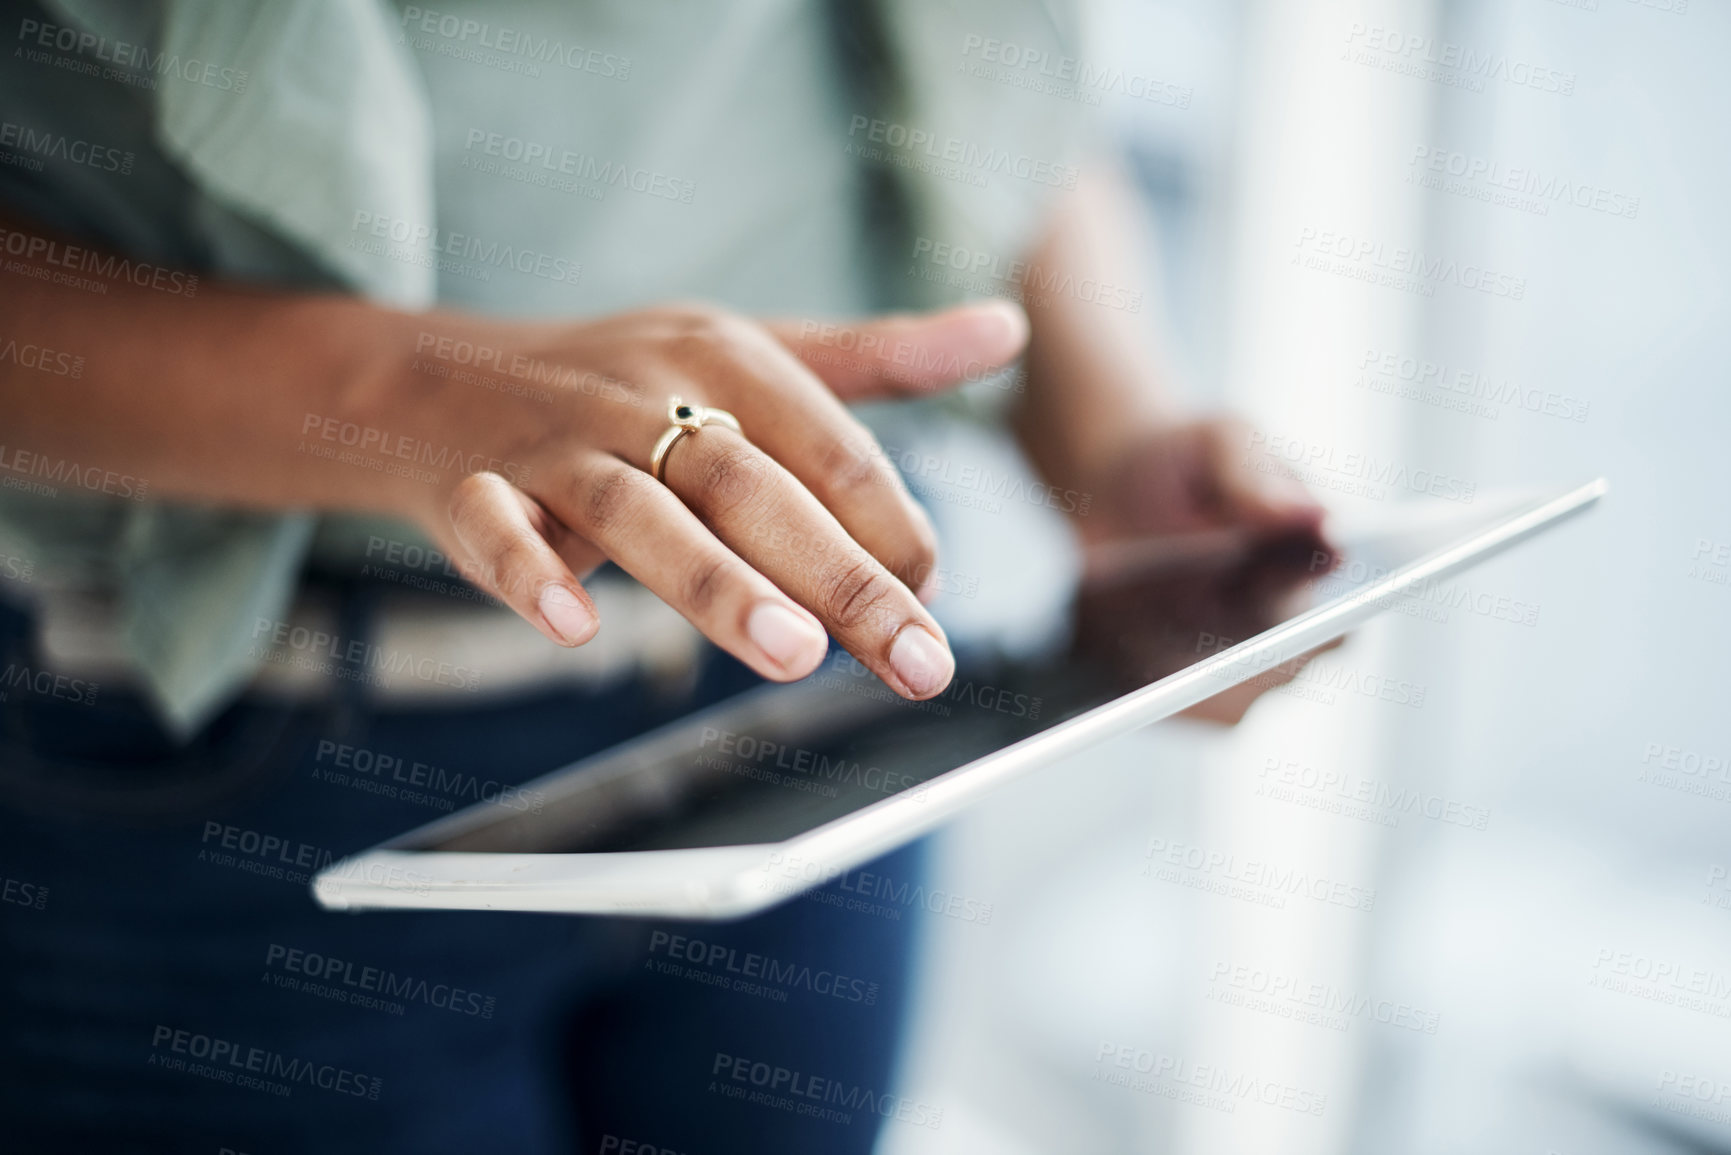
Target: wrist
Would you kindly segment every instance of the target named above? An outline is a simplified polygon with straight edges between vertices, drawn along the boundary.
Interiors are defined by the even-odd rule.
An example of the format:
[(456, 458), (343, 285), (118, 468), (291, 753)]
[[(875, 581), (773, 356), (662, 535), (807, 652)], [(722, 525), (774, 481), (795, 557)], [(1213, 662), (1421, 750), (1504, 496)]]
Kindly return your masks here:
[(1049, 412), (1026, 405), (1014, 415), (1013, 426), (1025, 451), (1048, 482), (1086, 490), (1119, 469), (1125, 458), (1147, 444), (1152, 435), (1183, 423), (1182, 414), (1145, 395), (1131, 390), (1119, 396)]

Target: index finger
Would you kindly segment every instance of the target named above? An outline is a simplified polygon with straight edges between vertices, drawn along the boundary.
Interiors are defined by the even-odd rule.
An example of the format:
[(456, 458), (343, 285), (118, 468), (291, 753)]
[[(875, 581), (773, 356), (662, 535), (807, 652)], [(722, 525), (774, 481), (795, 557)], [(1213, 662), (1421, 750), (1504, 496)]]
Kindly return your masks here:
[(993, 298), (931, 313), (886, 315), (853, 322), (831, 322), (812, 320), (766, 322), (766, 328), (837, 396), (853, 401), (935, 393), (947, 386), (987, 378), (1019, 356), (1027, 342), (1030, 330), (1026, 313), (1013, 302)]
[[(903, 696), (923, 700), (939, 694), (951, 681), (955, 665), (941, 628), (907, 588), (847, 533), (831, 512), (774, 459), (730, 429), (710, 425), (685, 438), (667, 455), (666, 483), (712, 532), (742, 559), (815, 616), (841, 645)], [(771, 526), (799, 547), (790, 550), (763, 531)]]

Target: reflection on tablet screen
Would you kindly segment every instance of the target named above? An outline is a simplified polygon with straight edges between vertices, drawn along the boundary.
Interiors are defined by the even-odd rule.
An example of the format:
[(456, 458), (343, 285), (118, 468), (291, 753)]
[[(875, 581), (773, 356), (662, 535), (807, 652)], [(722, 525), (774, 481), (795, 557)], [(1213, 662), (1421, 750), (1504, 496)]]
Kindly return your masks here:
[[(1481, 509), (1387, 526), (1338, 551), (1313, 536), (1180, 549), (1159, 540), (1115, 546), (1090, 566), (1071, 607), (1069, 634), (1045, 653), (1015, 663), (962, 653), (954, 682), (937, 698), (918, 703), (901, 700), (845, 652), (834, 650), (817, 673), (797, 685), (763, 688), (536, 783), (548, 800), (538, 813), (488, 809), (453, 816), (398, 848), (476, 852), (594, 852), (685, 848), (783, 841), (887, 797), (919, 789), (931, 779), (1185, 668), (1448, 544), (1497, 516)], [(1228, 691), (1232, 717), (1252, 698), (1294, 676), (1295, 662)], [(1422, 589), (1401, 598), (1427, 597)]]

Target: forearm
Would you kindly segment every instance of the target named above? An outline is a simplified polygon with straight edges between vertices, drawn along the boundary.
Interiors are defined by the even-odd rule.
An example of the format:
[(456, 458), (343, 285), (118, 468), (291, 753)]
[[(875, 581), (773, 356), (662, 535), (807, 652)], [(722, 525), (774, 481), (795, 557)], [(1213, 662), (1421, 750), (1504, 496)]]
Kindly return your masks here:
[[(418, 320), (349, 297), (254, 290), (205, 282), (192, 297), (139, 286), (122, 277), (85, 278), (106, 290), (59, 285), (19, 272), (0, 273), (0, 340), (66, 354), (45, 367), (14, 355), (0, 360), (0, 392), (9, 465), (16, 455), (133, 476), (147, 483), (151, 495), (259, 508), (349, 508), (404, 513), (424, 497), (409, 477), (367, 476), (306, 450), (303, 443), (329, 444), (307, 430), (312, 416), (358, 426), (377, 425), (415, 342)], [(40, 236), (29, 227), (5, 223), (6, 229)]]
[[(1164, 373), (1149, 329), (1158, 309), (1138, 257), (1148, 250), (1121, 177), (1114, 168), (1088, 176), (1070, 196), (1062, 198), (1029, 261), (1028, 311), (1032, 333), (1027, 353), (1028, 387), (1011, 419), (1019, 438), (1041, 472), (1055, 481), (1071, 480), (1077, 470), (1113, 454), (1132, 433), (1172, 415), (1163, 387)], [(1040, 286), (1066, 284), (1075, 291), (1043, 291)]]

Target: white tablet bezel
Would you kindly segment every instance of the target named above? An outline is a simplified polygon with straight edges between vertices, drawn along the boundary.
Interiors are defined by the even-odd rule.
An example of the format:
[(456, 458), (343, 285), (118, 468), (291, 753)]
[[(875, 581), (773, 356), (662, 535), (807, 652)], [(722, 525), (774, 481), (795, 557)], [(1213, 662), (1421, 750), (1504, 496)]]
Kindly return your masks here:
[[(909, 843), (1005, 782), (1118, 735), (1165, 718), (1343, 635), (1389, 606), (1398, 596), (1465, 569), (1589, 507), (1609, 490), (1601, 478), (1529, 504), (1454, 543), (1215, 655), (1028, 738), (783, 842), (706, 848), (600, 853), (469, 853), (376, 848), (337, 862), (313, 879), (314, 895), (330, 909), (457, 909), (641, 915), (709, 919), (731, 918), (757, 912)], [(421, 831), (461, 818), (456, 814), (393, 841), (414, 843)], [(568, 767), (538, 781), (543, 783), (572, 772)]]

